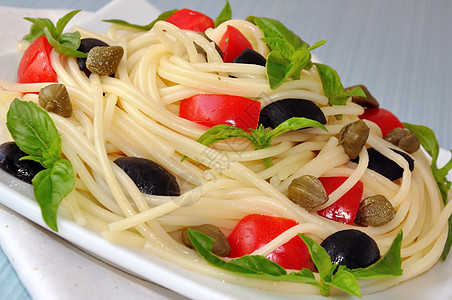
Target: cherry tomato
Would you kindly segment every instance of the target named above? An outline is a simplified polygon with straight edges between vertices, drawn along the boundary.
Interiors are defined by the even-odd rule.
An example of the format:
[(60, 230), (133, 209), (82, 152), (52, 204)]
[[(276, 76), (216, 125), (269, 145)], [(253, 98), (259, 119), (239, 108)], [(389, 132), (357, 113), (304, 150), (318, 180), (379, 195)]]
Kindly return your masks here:
[[(346, 224), (353, 224), (362, 197), (363, 191), (363, 182), (358, 181), (352, 188), (333, 204), (323, 209), (318, 211), (318, 214), (326, 218), (339, 222)], [(330, 194), (340, 186), (340, 185), (347, 180), (347, 177), (320, 177), (319, 179), (323, 185), (327, 193)]]
[(50, 82), (57, 82), (57, 76), (50, 62), (50, 54), (52, 47), (45, 36), (41, 36), (31, 43), (24, 53), (19, 64), (17, 78), (18, 83), (27, 83)]
[(209, 28), (214, 28), (214, 21), (209, 17), (199, 12), (193, 11), (186, 8), (179, 10), (169, 17), (166, 21), (175, 25), (180, 29), (196, 31), (197, 32), (205, 32)]
[(238, 96), (215, 94), (199, 94), (185, 99), (180, 102), (180, 107), (179, 116), (197, 123), (211, 127), (220, 124), (230, 125), (241, 128), (249, 132), (250, 132), (250, 128), (256, 129), (258, 124), (260, 108), (260, 102), (250, 99)]
[[(255, 250), (260, 248), (268, 243), (280, 234), (298, 224), (294, 220), (278, 217), (274, 217), (257, 214), (250, 214), (241, 219), (228, 236), (228, 241), (231, 247), (231, 251), (228, 256), (232, 258), (239, 257), (251, 253)], [(300, 270), (303, 268), (309, 268), (310, 264), (310, 255), (307, 247), (300, 237), (295, 236), (288, 242), (282, 245), (266, 257), (287, 269), (293, 269)]]
[(382, 131), (383, 137), (388, 133), (395, 128), (399, 127), (401, 128), (405, 128), (398, 118), (394, 114), (387, 110), (382, 108), (366, 108), (363, 114), (359, 116), (360, 119), (364, 119), (369, 120), (375, 123), (379, 126)]
[(228, 63), (232, 63), (234, 59), (242, 53), (246, 49), (253, 49), (252, 46), (246, 37), (236, 28), (227, 24), (227, 29), (219, 42), (219, 46), (223, 53), (223, 58), (224, 62)]

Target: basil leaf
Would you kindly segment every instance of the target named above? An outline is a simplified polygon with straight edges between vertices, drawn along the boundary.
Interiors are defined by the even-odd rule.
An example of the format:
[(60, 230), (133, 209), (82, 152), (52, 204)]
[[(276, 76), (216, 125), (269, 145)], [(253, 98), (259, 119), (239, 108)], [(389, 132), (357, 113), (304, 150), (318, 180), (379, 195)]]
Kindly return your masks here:
[(279, 265), (266, 258), (262, 256), (256, 255), (247, 255), (231, 260), (230, 263), (247, 268), (248, 269), (253, 270), (259, 273), (263, 273), (274, 276), (286, 275), (287, 273), (285, 269)]
[(348, 98), (352, 96), (357, 96), (366, 97), (364, 92), (359, 86), (350, 91), (346, 92), (341, 82), (340, 78), (338, 74), (334, 69), (329, 66), (324, 64), (316, 63), (315, 65), (321, 79), (325, 96), (329, 99), (329, 105), (345, 105)]
[(80, 9), (78, 10), (74, 10), (69, 12), (58, 20), (56, 24), (56, 29), (54, 34), (55, 38), (59, 38), (63, 32), (64, 29), (70, 20), (77, 14), (81, 11)]
[(334, 275), (331, 282), (329, 283), (330, 285), (335, 287), (355, 296), (362, 297), (362, 296), (359, 285), (355, 277), (348, 270), (341, 268), (339, 268), (337, 272)]
[(157, 21), (164, 21), (174, 14), (174, 13), (178, 11), (178, 9), (174, 9), (172, 10), (166, 11), (162, 13), (154, 20), (150, 23), (146, 25), (143, 25), (133, 24), (123, 20), (117, 19), (106, 19), (102, 20), (102, 21), (114, 24), (130, 27), (141, 30), (146, 31), (147, 31), (151, 30)]
[(316, 127), (322, 129), (327, 132), (328, 131), (324, 125), (317, 121), (310, 119), (302, 117), (293, 117), (278, 125), (276, 128), (269, 132), (267, 136), (270, 140), (276, 136), (284, 133), (289, 131), (293, 131), (305, 128), (312, 127)]
[(302, 234), (298, 234), (303, 241), (304, 241), (307, 246), (312, 259), (321, 277), (325, 277), (330, 273), (333, 268), (333, 265), (330, 257), (326, 251), (321, 245), (317, 243), (312, 239)]
[(197, 141), (198, 142), (206, 146), (208, 146), (214, 143), (228, 138), (235, 137), (241, 137), (249, 139), (249, 134), (244, 130), (240, 128), (229, 125), (224, 125), (220, 124), (212, 127), (199, 137)]
[(23, 39), (32, 42), (39, 37), (44, 35), (52, 47), (59, 53), (66, 56), (81, 57), (87, 57), (87, 54), (77, 50), (80, 44), (80, 33), (78, 32), (63, 34), (63, 30), (68, 23), (80, 10), (73, 10), (68, 13), (58, 20), (56, 28), (52, 21), (46, 18), (23, 18), (33, 23), (30, 29), (30, 33), (23, 37)]
[(70, 162), (64, 159), (60, 159), (54, 163), (51, 169), (46, 169), (39, 172), (32, 180), (36, 200), (41, 208), (41, 212), (44, 220), (51, 229), (58, 231), (57, 223), (56, 223), (58, 207), (61, 201), (74, 187), (74, 174)]
[(45, 169), (39, 172), (32, 180), (35, 197), (41, 208), (41, 212), (44, 220), (53, 230), (57, 231), (56, 219), (58, 206), (61, 201), (74, 187), (75, 176), (72, 169), (71, 163), (67, 160), (61, 158), (61, 138), (51, 118), (46, 111), (31, 102), (20, 101), (17, 97), (11, 104), (7, 114), (7, 119), (6, 123), (7, 127), (18, 147), (29, 155), (22, 158), (36, 161), (42, 164)]
[(288, 43), (283, 39), (279, 37), (265, 37), (261, 39), (267, 44), (267, 46), (272, 50), (274, 50), (278, 52), (285, 58), (291, 57), (293, 53), (294, 53), (296, 49), (290, 44)]
[(282, 84), (289, 76), (286, 70), (290, 69), (290, 61), (285, 58), (280, 52), (276, 51), (271, 51), (267, 58), (266, 67), (266, 71), (269, 83), (271, 89), (275, 89), (282, 85)]
[(47, 28), (44, 28), (44, 32), (47, 39), (49, 43), (55, 50), (57, 52), (63, 55), (70, 57), (87, 57), (87, 53), (82, 52), (74, 49), (65, 45), (65, 44), (60, 43), (60, 41), (55, 39), (50, 33)]
[(354, 269), (349, 271), (354, 275), (355, 278), (376, 279), (398, 276), (402, 275), (401, 260), (401, 245), (404, 232), (400, 231), (392, 243), (390, 248), (386, 254), (375, 263), (365, 268)]
[(279, 21), (274, 19), (262, 17), (252, 17), (253, 23), (257, 25), (263, 32), (265, 37), (276, 37), (280, 38), (290, 45), (295, 49), (303, 47), (309, 48), (309, 44), (302, 40), (301, 38), (286, 27)]
[(224, 7), (216, 19), (214, 23), (214, 26), (217, 27), (221, 24), (226, 21), (231, 20), (232, 16), (232, 10), (228, 0), (226, 0), (225, 6)]
[(31, 101), (28, 102), (22, 101), (16, 98), (11, 104), (7, 114), (7, 120), (6, 125), (14, 140), (20, 149), (31, 156), (42, 156), (44, 152), (49, 152), (55, 140), (60, 141), (60, 137), (54, 124), (47, 112), (46, 112)]

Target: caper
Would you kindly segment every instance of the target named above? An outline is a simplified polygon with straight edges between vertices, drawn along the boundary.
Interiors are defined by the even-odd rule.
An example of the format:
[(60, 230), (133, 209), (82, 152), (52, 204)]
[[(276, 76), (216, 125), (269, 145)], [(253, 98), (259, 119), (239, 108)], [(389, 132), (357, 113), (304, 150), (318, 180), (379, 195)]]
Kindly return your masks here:
[(362, 85), (354, 85), (356, 86), (352, 86), (345, 88), (345, 92), (350, 91), (356, 87), (361, 87), (364, 92), (366, 95), (366, 97), (354, 96), (352, 96), (352, 102), (353, 102), (363, 107), (373, 108), (377, 108), (379, 107), (379, 103), (378, 102), (371, 94), (368, 90), (366, 86)]
[(396, 127), (384, 137), (385, 140), (397, 146), (408, 153), (412, 153), (417, 151), (420, 147), (420, 142), (417, 136), (412, 132), (407, 129)]
[(70, 100), (68, 92), (64, 84), (51, 84), (46, 86), (39, 91), (38, 101), (39, 105), (48, 111), (55, 113), (59, 115), (67, 118), (72, 116), (72, 104)]
[(115, 73), (124, 53), (124, 49), (120, 46), (96, 46), (91, 49), (88, 53), (86, 64), (87, 69), (92, 72), (97, 73), (101, 75), (109, 75)]
[[(210, 224), (202, 224), (202, 225), (190, 227), (192, 229), (200, 232), (205, 234), (214, 239), (212, 247), (212, 252), (219, 256), (224, 256), (228, 255), (231, 250), (231, 248), (227, 239), (223, 233), (219, 228), (214, 225)], [(182, 231), (181, 235), (183, 243), (188, 247), (193, 249), (194, 247), (190, 240), (188, 236), (188, 228), (186, 228)]]
[(308, 209), (312, 209), (327, 202), (328, 200), (328, 195), (325, 189), (320, 181), (317, 177), (310, 175), (304, 175), (293, 180), (289, 186), (288, 191), (288, 198), (293, 202), (299, 205), (304, 208)]
[(396, 213), (394, 208), (391, 203), (387, 200), (385, 196), (381, 195), (376, 195), (369, 197), (362, 200), (359, 206), (355, 220), (356, 224), (364, 226), (378, 227), (388, 223), (395, 217)]
[(368, 138), (370, 129), (363, 120), (359, 120), (354, 122), (349, 123), (342, 128), (339, 134), (339, 142), (343, 147), (346, 154), (352, 159), (356, 158), (359, 154), (364, 145), (365, 145)]

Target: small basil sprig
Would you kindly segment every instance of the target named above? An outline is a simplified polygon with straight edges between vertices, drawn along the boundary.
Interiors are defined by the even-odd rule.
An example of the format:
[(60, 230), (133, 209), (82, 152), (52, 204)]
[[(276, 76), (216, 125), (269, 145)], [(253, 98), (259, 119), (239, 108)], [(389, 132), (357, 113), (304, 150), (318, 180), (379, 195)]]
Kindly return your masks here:
[(61, 201), (74, 187), (74, 175), (71, 164), (69, 161), (61, 157), (61, 139), (56, 127), (52, 120), (46, 111), (36, 105), (32, 102), (26, 102), (16, 98), (11, 104), (7, 114), (7, 127), (18, 147), (29, 155), (22, 158), (39, 162), (45, 169), (36, 174), (32, 181), (36, 200), (40, 206), (43, 218), (47, 225), (53, 230), (58, 231), (56, 219), (58, 207)]
[(176, 12), (180, 10), (178, 9), (174, 9), (172, 10), (166, 11), (162, 13), (155, 19), (150, 23), (146, 25), (143, 25), (133, 24), (123, 20), (117, 19), (106, 19), (102, 20), (102, 21), (114, 24), (131, 27), (137, 29), (145, 31), (147, 31), (151, 30), (157, 21), (164, 21), (170, 17)]
[[(444, 203), (448, 203), (448, 192), (451, 188), (451, 182), (447, 178), (448, 174), (452, 168), (452, 158), (441, 168), (437, 168), (437, 162), (439, 154), (439, 144), (437, 140), (436, 136), (432, 129), (422, 125), (416, 125), (408, 123), (403, 123), (403, 125), (417, 136), (422, 146), (425, 150), (432, 158), (431, 164), (431, 168), (432, 172), (441, 194)], [(449, 252), (452, 245), (452, 216), (448, 220), (449, 227), (449, 231), (448, 236), (442, 255), (442, 260), (445, 260)]]
[[(253, 129), (249, 132), (237, 127), (229, 125), (217, 125), (212, 127), (199, 137), (197, 141), (205, 146), (209, 146), (214, 143), (222, 140), (234, 137), (240, 137), (245, 138), (251, 142), (255, 150), (265, 149), (271, 146), (271, 142), (273, 138), (283, 133), (309, 127), (316, 127), (327, 131), (324, 125), (316, 121), (306, 118), (294, 117), (285, 121), (272, 130), (269, 130), (261, 124), (257, 129)], [(271, 157), (263, 159), (266, 167), (270, 167), (272, 164)]]
[(214, 23), (215, 25), (215, 27), (217, 27), (224, 22), (230, 20), (232, 17), (232, 10), (228, 0), (226, 0), (225, 6), (224, 7), (216, 19)]
[(265, 36), (262, 40), (266, 43), (271, 50), (267, 58), (266, 68), (269, 84), (272, 89), (277, 89), (287, 78), (299, 79), (301, 71), (304, 69), (308, 70), (312, 67), (311, 56), (311, 51), (323, 45), (326, 41), (320, 41), (311, 46), (277, 20), (260, 17), (250, 16), (246, 19), (255, 24), (261, 29)]
[(348, 98), (354, 96), (367, 97), (361, 87), (356, 87), (350, 91), (346, 92), (345, 91), (338, 74), (334, 69), (327, 65), (318, 63), (315, 63), (317, 70), (322, 82), (324, 94), (329, 100), (329, 105), (345, 105)]
[(32, 22), (32, 25), (30, 29), (30, 33), (24, 36), (23, 39), (27, 41), (32, 42), (41, 36), (45, 36), (52, 47), (59, 53), (66, 56), (75, 57), (87, 57), (87, 54), (77, 50), (80, 45), (80, 34), (78, 31), (74, 32), (62, 33), (67, 24), (80, 10), (73, 10), (58, 20), (56, 26), (53, 23), (49, 18), (34, 18), (24, 17), (25, 20)]
[(216, 267), (248, 277), (266, 280), (291, 282), (311, 284), (319, 288), (322, 295), (328, 296), (332, 287), (340, 289), (350, 294), (361, 297), (361, 292), (358, 284), (356, 278), (369, 279), (380, 279), (402, 275), (400, 251), (402, 239), (402, 230), (396, 237), (387, 253), (374, 264), (366, 268), (354, 269), (353, 270), (332, 263), (330, 257), (323, 247), (310, 238), (301, 234), (298, 234), (306, 244), (312, 259), (320, 275), (320, 281), (317, 281), (312, 271), (306, 268), (301, 270), (288, 273), (284, 268), (263, 256), (255, 255), (247, 255), (227, 261), (220, 258), (211, 252), (213, 242), (212, 238), (196, 230), (188, 229), (189, 238), (196, 250), (201, 256), (205, 260), (210, 264)]

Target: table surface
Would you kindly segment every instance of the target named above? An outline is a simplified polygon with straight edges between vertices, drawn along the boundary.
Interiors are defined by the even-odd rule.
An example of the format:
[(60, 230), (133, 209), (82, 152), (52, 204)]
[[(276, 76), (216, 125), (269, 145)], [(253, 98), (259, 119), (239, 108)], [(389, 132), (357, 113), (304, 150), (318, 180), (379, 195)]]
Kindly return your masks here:
[[(449, 84), (452, 84), (452, 11), (452, 1), (444, 0), (382, 0), (378, 1), (364, 0), (260, 0), (229, 0), (233, 10), (233, 18), (244, 18), (249, 15), (265, 16), (278, 19), (310, 44), (320, 40), (327, 40), (326, 44), (315, 51), (315, 55), (321, 60), (337, 70), (345, 86), (361, 83), (366, 85), (382, 106), (392, 111), (403, 121), (416, 124), (423, 124), (435, 130), (441, 148), (452, 149), (452, 139), (449, 117), (452, 113), (452, 100), (449, 93)], [(7, 6), (48, 9), (52, 8), (79, 9), (94, 11), (109, 3), (109, 0), (0, 0), (0, 6)], [(26, 299), (30, 298), (0, 249), (0, 299)], [(184, 1), (170, 0), (148, 0), (162, 11), (186, 7), (216, 17), (224, 4), (224, 0), (188, 0)]]

